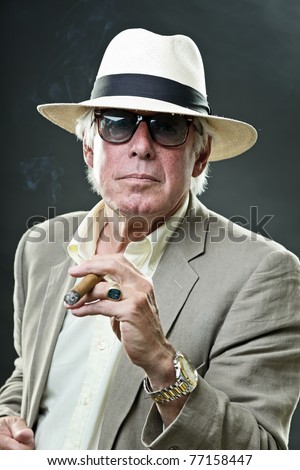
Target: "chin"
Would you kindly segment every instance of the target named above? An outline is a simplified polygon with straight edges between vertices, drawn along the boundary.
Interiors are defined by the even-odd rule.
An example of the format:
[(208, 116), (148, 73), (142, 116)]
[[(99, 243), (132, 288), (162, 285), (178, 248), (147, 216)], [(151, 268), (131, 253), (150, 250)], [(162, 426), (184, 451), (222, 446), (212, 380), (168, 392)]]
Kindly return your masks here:
[(149, 200), (149, 198), (144, 198), (139, 195), (136, 197), (131, 197), (127, 199), (120, 201), (118, 208), (119, 212), (126, 217), (131, 216), (143, 216), (147, 218), (150, 216), (155, 216), (161, 213), (161, 208), (158, 204), (153, 201)]
[(168, 196), (162, 191), (144, 190), (135, 191), (131, 188), (124, 189), (123, 186), (121, 191), (120, 188), (110, 188), (102, 194), (103, 198), (110, 208), (126, 217), (140, 216), (141, 217), (150, 218), (163, 215), (168, 212), (171, 198), (169, 194)]

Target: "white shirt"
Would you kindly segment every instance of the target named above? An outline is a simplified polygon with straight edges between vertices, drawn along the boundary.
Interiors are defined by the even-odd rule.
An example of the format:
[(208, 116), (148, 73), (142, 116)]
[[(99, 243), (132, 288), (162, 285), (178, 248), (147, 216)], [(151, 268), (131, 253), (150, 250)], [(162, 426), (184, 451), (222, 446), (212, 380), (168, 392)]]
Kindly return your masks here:
[[(113, 332), (110, 325), (110, 319), (101, 315), (78, 318), (68, 311), (56, 345), (47, 381), (40, 405), (40, 412), (35, 435), (36, 449), (97, 449), (99, 440), (106, 401), (117, 369), (122, 349), (122, 345)], [(141, 241), (128, 243), (124, 255), (145, 274), (152, 277), (164, 251), (168, 240), (184, 216), (188, 206), (188, 196), (184, 203), (174, 215), (164, 224)], [(101, 200), (89, 213), (80, 225), (68, 247), (69, 254), (77, 264), (90, 258), (95, 253), (98, 237), (104, 225), (104, 215), (107, 209)]]

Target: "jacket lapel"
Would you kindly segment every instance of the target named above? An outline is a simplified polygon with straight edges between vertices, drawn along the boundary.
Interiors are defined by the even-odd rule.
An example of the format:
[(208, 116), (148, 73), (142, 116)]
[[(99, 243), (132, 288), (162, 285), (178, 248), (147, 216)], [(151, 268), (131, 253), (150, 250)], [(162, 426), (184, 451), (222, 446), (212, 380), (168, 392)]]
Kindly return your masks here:
[(30, 369), (30, 377), (27, 390), (25, 388), (25, 414), (27, 417), (28, 426), (32, 426), (37, 415), (40, 401), (46, 381), (56, 341), (62, 326), (65, 316), (66, 311), (63, 305), (63, 298), (66, 292), (71, 288), (74, 283), (74, 279), (69, 276), (67, 271), (73, 262), (70, 257), (56, 266), (52, 267), (41, 309), (40, 318), (35, 341), (33, 348), (32, 363)]
[[(204, 252), (208, 218), (208, 211), (192, 196), (188, 213), (179, 230), (180, 238), (175, 233), (169, 244), (159, 264), (153, 277), (154, 288), (162, 325), (166, 337), (185, 302), (191, 290), (198, 279), (198, 275), (190, 266), (189, 261)], [(133, 367), (124, 352), (117, 370), (116, 375), (107, 404), (102, 427), (103, 431), (100, 438), (99, 449), (111, 449), (119, 429), (131, 408), (140, 388), (145, 375), (143, 370), (138, 367)], [(195, 217), (198, 221), (197, 233), (190, 234), (191, 224), (195, 225)]]

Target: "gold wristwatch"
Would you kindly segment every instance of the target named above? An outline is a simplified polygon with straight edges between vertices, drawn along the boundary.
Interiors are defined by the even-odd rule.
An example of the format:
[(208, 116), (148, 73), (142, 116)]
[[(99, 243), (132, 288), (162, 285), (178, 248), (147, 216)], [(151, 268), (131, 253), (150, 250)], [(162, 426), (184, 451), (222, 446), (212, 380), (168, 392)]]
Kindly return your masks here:
[(175, 370), (176, 378), (176, 382), (173, 384), (160, 390), (154, 391), (151, 388), (149, 381), (147, 377), (145, 378), (143, 383), (146, 394), (153, 399), (156, 403), (165, 403), (173, 400), (190, 393), (196, 388), (198, 381), (198, 376), (197, 372), (195, 368), (190, 361), (189, 358), (179, 351), (177, 351), (173, 361)]

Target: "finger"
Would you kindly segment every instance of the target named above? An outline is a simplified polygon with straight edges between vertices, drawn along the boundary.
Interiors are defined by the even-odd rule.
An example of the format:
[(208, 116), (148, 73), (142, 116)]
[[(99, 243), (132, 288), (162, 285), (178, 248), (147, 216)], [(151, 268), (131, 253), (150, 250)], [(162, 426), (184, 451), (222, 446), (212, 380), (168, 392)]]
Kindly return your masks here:
[(79, 301), (72, 305), (67, 304), (66, 302), (64, 303), (65, 307), (72, 310), (72, 309), (81, 307), (82, 305), (92, 303), (99, 300), (104, 300), (108, 298), (108, 291), (111, 289), (118, 289), (121, 293), (120, 298), (115, 300), (120, 300), (125, 298), (129, 295), (126, 294), (132, 291), (125, 286), (121, 288), (119, 284), (111, 282), (105, 281), (101, 281), (88, 293), (83, 296)]
[(96, 315), (99, 314), (111, 317), (114, 316), (119, 320), (124, 320), (128, 317), (128, 313), (132, 313), (140, 311), (146, 311), (148, 308), (157, 315), (158, 311), (151, 286), (147, 285), (148, 289), (141, 289), (139, 290), (130, 286), (121, 287), (121, 298), (119, 301), (115, 302), (107, 298), (107, 294), (108, 286), (105, 291), (106, 295), (103, 300), (97, 299), (92, 302), (79, 305), (75, 303), (71, 308), (71, 312), (76, 316)]
[(26, 446), (25, 446), (10, 436), (5, 434), (0, 434), (0, 450), (25, 450), (29, 448)]
[[(65, 300), (64, 304), (65, 308), (70, 309), (72, 309), (75, 304), (76, 308), (86, 303), (93, 302), (100, 299), (103, 295), (102, 293), (105, 292), (107, 281), (101, 281), (95, 285), (88, 293), (84, 295), (75, 303), (67, 303)], [(75, 285), (75, 289), (76, 291), (76, 287)]]
[(114, 302), (110, 300), (102, 300), (96, 301), (92, 303), (85, 304), (77, 308), (72, 307), (71, 311), (74, 316), (80, 317), (90, 315), (102, 315), (110, 317), (116, 317), (117, 320), (121, 318), (125, 311), (126, 313), (127, 308), (125, 304), (127, 301), (126, 299), (121, 302)]
[(119, 254), (115, 255), (97, 255), (90, 259), (79, 265), (73, 266), (69, 269), (69, 274), (75, 277), (82, 277), (89, 273), (93, 273), (102, 276), (109, 275), (115, 280), (121, 284), (129, 280), (132, 276), (137, 274), (141, 274), (139, 270), (128, 260), (122, 255)]
[(115, 300), (119, 300), (124, 299), (129, 295), (126, 294), (132, 290), (130, 289), (129, 289), (124, 285), (121, 287), (119, 283), (111, 282), (103, 282), (95, 287), (91, 293), (92, 294), (88, 297), (87, 295), (87, 301), (91, 300), (92, 299), (97, 299), (104, 300), (109, 298), (112, 299), (111, 295), (110, 294), (112, 290), (120, 291), (119, 292), (120, 297), (115, 299)]

